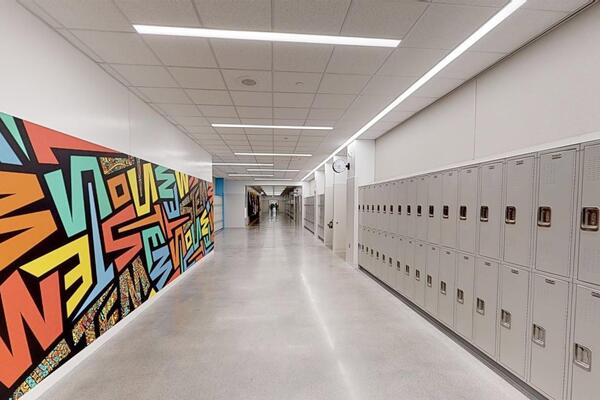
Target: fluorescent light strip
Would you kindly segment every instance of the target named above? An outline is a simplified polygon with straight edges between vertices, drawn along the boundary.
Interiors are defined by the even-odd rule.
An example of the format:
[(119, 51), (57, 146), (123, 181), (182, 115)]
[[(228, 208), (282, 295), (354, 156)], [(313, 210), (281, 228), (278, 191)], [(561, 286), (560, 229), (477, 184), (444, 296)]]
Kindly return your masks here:
[(272, 177), (275, 175), (271, 174), (245, 174), (239, 173), (241, 174), (235, 173), (231, 173), (227, 175), (230, 177)]
[(513, 0), (503, 8), (476, 31), (433, 67), (414, 83), (404, 92), (362, 127), (316, 167), (310, 172), (301, 179), (306, 179), (329, 160), (383, 118), (398, 105), (404, 101), (447, 66), (470, 48), (478, 41), (502, 22), (523, 5), (528, 0)]
[(267, 125), (245, 124), (234, 124), (218, 123), (214, 123), (210, 126), (217, 128), (237, 128), (260, 129), (289, 129), (312, 130), (332, 130), (334, 127), (324, 126), (313, 126), (291, 125)]
[(248, 168), (247, 171), (252, 172), (298, 172), (301, 170), (295, 169), (262, 169)]
[(213, 162), (212, 165), (215, 166), (258, 166), (271, 167), (274, 165), (271, 163), (239, 163), (231, 162), (233, 163), (223, 162)]
[(160, 26), (152, 25), (136, 25), (132, 25), (138, 33), (143, 34), (194, 37), (228, 39), (281, 42), (307, 43), (357, 46), (376, 47), (389, 47), (393, 48), (399, 46), (400, 40), (376, 38), (324, 35), (268, 32), (260, 31), (243, 31), (212, 29)]
[(293, 179), (289, 178), (256, 178), (253, 180), (258, 181), (290, 181)]
[(236, 151), (235, 155), (240, 156), (264, 156), (285, 157), (311, 157), (312, 155), (313, 154), (293, 153), (241, 153), (237, 153)]

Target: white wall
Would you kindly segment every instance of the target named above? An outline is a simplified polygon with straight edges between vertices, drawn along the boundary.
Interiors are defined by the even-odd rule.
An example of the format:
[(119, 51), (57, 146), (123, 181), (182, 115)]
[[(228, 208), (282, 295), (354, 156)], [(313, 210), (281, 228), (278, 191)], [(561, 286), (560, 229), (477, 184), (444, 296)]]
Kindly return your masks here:
[(225, 215), (224, 228), (242, 228), (246, 226), (246, 183), (243, 181), (237, 181), (224, 179), (224, 209)]
[[(333, 236), (332, 249), (335, 254), (345, 258), (347, 245), (346, 240), (346, 223), (347, 195), (346, 191), (347, 177), (347, 170), (340, 173), (333, 173)], [(346, 163), (346, 157), (334, 156), (333, 161), (341, 159)]]
[(426, 109), (376, 140), (376, 181), (439, 168), (456, 163), (504, 153), (580, 135), (600, 131), (600, 52), (597, 47), (600, 42), (600, 5), (595, 5), (542, 38)]
[(325, 188), (325, 207), (324, 211), (325, 217), (325, 229), (324, 227), (325, 233), (324, 242), (327, 247), (332, 248), (333, 244), (333, 230), (328, 227), (329, 222), (333, 220), (334, 208), (334, 173), (332, 169), (332, 165), (331, 161), (327, 161), (324, 166)]
[(2, 9), (0, 13), (0, 50), (1, 57), (0, 66), (0, 111), (129, 154), (208, 180), (212, 179), (211, 156), (197, 144), (149, 107), (63, 38), (13, 0), (2, 0)]

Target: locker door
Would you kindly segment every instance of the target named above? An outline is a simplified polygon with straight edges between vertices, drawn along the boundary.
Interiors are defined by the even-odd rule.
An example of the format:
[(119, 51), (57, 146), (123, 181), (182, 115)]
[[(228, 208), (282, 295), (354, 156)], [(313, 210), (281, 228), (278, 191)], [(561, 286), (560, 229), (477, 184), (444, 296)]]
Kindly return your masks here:
[(456, 266), (456, 254), (453, 250), (441, 248), (440, 251), (438, 299), (438, 313), (439, 319), (449, 327), (453, 327), (454, 323), (454, 309)]
[(503, 164), (501, 162), (488, 165), (481, 166), (479, 170), (480, 182), (479, 217), (478, 215), (479, 231), (479, 255), (490, 257), (500, 259), (501, 243), (501, 232), (503, 212), (502, 207)]
[(473, 323), (473, 338), (476, 345), (491, 357), (494, 357), (496, 352), (496, 335), (497, 313), (498, 277), (498, 263), (482, 259), (477, 259), (475, 273), (474, 305), (475, 309)]
[(473, 295), (475, 266), (473, 256), (459, 253), (457, 256), (457, 270), (455, 298), (455, 317), (454, 322), (456, 332), (468, 340), (472, 339), (473, 321)]
[(374, 249), (375, 237), (375, 232), (371, 227), (368, 234), (369, 238), (368, 253), (368, 266), (369, 272), (375, 276), (376, 276), (376, 273), (374, 259), (375, 253)]
[(553, 153), (540, 155), (540, 176), (537, 215), (536, 269), (554, 273), (568, 277), (570, 271), (573, 206), (573, 195), (575, 190), (576, 150), (567, 150)]
[(396, 247), (396, 237), (394, 234), (388, 233), (387, 240), (387, 249), (386, 257), (387, 255), (386, 264), (386, 283), (392, 288), (394, 284), (395, 272)]
[(388, 210), (388, 228), (390, 233), (398, 234), (398, 226), (396, 217), (395, 208), (397, 189), (397, 182), (393, 181), (395, 182), (390, 183), (388, 195), (388, 205), (387, 203)]
[(381, 186), (382, 193), (381, 202), (382, 203), (381, 210), (382, 225), (382, 229), (387, 232), (391, 232), (390, 229), (390, 225), (388, 215), (388, 208), (390, 193), (390, 183), (386, 183)]
[(429, 177), (428, 192), (428, 196), (427, 223), (428, 221), (427, 230), (427, 239), (429, 242), (439, 244), (441, 235), (440, 228), (441, 230), (441, 210), (442, 188), (442, 174), (434, 174)]
[(416, 214), (417, 192), (417, 183), (415, 178), (412, 178), (406, 181), (406, 210), (404, 219), (406, 228), (406, 235), (412, 238), (416, 238)]
[(530, 368), (530, 380), (531, 384), (550, 397), (556, 399), (562, 399), (565, 380), (565, 362), (567, 339), (568, 306), (569, 288), (567, 282), (547, 278), (536, 274), (534, 278), (534, 285), (532, 317), (532, 344)]
[(400, 236), (396, 235), (396, 250), (394, 266), (394, 274), (393, 287), (397, 292), (402, 293), (403, 289), (403, 281), (405, 254), (405, 238)]
[(475, 166), (459, 170), (459, 192), (458, 215), (458, 241), (459, 249), (472, 253), (475, 253), (476, 243), (476, 218), (478, 213), (476, 209), (477, 203), (477, 181), (478, 170)]
[(426, 274), (427, 252), (427, 245), (422, 242), (416, 242), (415, 248), (414, 269), (414, 302), (422, 308), (424, 308), (425, 304), (425, 288)]
[(397, 183), (396, 202), (396, 212), (397, 230), (398, 234), (405, 236), (407, 235), (406, 220), (405, 216), (406, 216), (407, 189), (408, 184), (406, 180), (402, 180)]
[(440, 260), (439, 251), (439, 247), (430, 245), (427, 248), (427, 261), (425, 287), (425, 308), (431, 315), (437, 317), (438, 313), (438, 304), (439, 282), (439, 264)]
[(405, 246), (405, 260), (403, 278), (403, 290), (402, 294), (409, 299), (412, 300), (414, 299), (415, 287), (414, 281), (415, 261), (415, 243), (413, 239), (407, 238)]
[(373, 226), (371, 226), (370, 205), (370, 186), (366, 186), (365, 188), (364, 199), (364, 209), (365, 207), (364, 216), (364, 224), (370, 228)]
[(575, 315), (575, 324), (572, 349), (573, 354), (572, 363), (573, 361), (572, 400), (590, 400), (598, 398), (600, 375), (600, 370), (597, 365), (592, 365), (592, 361), (596, 363), (595, 357), (600, 349), (600, 292), (589, 289), (581, 286), (577, 286), (576, 308)]
[(358, 230), (358, 249), (357, 254), (358, 252), (358, 264), (359, 266), (363, 266), (363, 250), (362, 250), (364, 243), (364, 234), (363, 227), (359, 225)]
[(428, 204), (428, 182), (429, 178), (426, 176), (422, 176), (417, 178), (417, 191), (416, 214), (416, 237), (421, 240), (427, 240), (427, 220), (428, 210), (427, 212)]
[(596, 284), (600, 284), (600, 233), (599, 229), (600, 199), (600, 145), (585, 146), (583, 153), (582, 197), (578, 215), (580, 219), (579, 224), (580, 239), (579, 246), (579, 263), (577, 275), (579, 280)]
[(458, 175), (457, 171), (448, 171), (443, 174), (442, 179), (442, 192), (441, 227), (441, 243), (445, 246), (455, 248), (457, 245), (457, 224), (458, 212), (457, 208), (458, 194)]
[(387, 255), (388, 257), (388, 236), (387, 232), (383, 231), (381, 233), (381, 240), (380, 263), (381, 275), (380, 279), (387, 284), (388, 280)]
[(383, 235), (382, 231), (375, 229), (375, 243), (373, 244), (374, 248), (374, 265), (375, 273), (378, 279), (382, 280), (383, 274), (383, 269), (381, 265), (381, 244), (383, 239)]
[(535, 158), (530, 156), (518, 159), (508, 160), (506, 166), (504, 222), (504, 260), (511, 263), (530, 267), (532, 256), (533, 202), (534, 198), (533, 194), (535, 171)]
[(498, 317), (500, 323), (498, 339), (500, 343), (499, 348), (499, 361), (505, 366), (520, 377), (525, 379), (527, 335), (528, 330), (527, 318), (529, 283), (529, 272), (524, 270), (508, 266), (501, 266), (500, 271), (501, 286), (500, 301), (500, 314)]
[(375, 225), (376, 229), (381, 230), (382, 230), (381, 221), (381, 199), (382, 193), (380, 184), (376, 184), (378, 185), (375, 185), (373, 195), (374, 193), (373, 203), (374, 201), (374, 215)]

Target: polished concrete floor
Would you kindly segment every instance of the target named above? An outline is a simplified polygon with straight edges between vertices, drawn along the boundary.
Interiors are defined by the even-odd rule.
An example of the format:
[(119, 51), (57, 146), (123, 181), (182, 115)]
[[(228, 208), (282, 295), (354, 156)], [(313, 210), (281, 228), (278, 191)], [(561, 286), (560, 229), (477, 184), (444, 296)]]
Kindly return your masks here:
[(217, 236), (217, 249), (213, 257), (187, 273), (184, 280), (168, 291), (123, 330), (42, 396), (45, 400), (67, 399), (224, 399), (315, 400), (436, 399), (523, 399), (523, 395), (462, 348), (363, 273), (344, 263), (305, 230), (293, 226), (284, 218), (267, 221), (248, 229), (227, 229)]

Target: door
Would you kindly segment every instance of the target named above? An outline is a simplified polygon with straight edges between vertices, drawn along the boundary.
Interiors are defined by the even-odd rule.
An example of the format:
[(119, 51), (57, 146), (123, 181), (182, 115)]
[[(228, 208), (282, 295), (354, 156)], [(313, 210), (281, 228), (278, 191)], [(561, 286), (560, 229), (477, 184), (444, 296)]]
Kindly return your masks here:
[(453, 327), (454, 323), (454, 304), (456, 268), (456, 254), (454, 250), (447, 248), (440, 248), (439, 277), (438, 311), (438, 318), (445, 324), (450, 327)]
[(457, 258), (457, 271), (455, 301), (455, 331), (465, 338), (470, 341), (472, 337), (473, 325), (473, 295), (475, 267), (473, 256), (465, 254), (458, 253)]
[(425, 289), (427, 253), (427, 245), (422, 242), (416, 242), (415, 248), (414, 273), (414, 297), (413, 301), (423, 309), (425, 305)]
[(400, 235), (407, 236), (406, 217), (407, 185), (408, 187), (407, 181), (402, 180), (397, 183), (396, 206), (396, 211), (397, 231)]
[(417, 178), (417, 192), (416, 215), (416, 235), (417, 239), (423, 240), (427, 240), (427, 222), (428, 192), (428, 184), (429, 176), (422, 176)]
[(599, 225), (600, 203), (600, 145), (585, 146), (583, 153), (583, 169), (581, 202), (578, 213), (580, 220), (578, 224), (580, 236), (579, 245), (579, 263), (577, 275), (579, 280), (595, 284), (600, 285), (600, 234)]
[(427, 265), (426, 270), (425, 293), (425, 308), (432, 316), (437, 317), (438, 311), (439, 274), (439, 263), (440, 259), (439, 254), (439, 247), (432, 245), (427, 245)]
[(459, 249), (470, 253), (474, 253), (476, 248), (476, 238), (477, 196), (478, 170), (475, 166), (459, 170), (459, 199), (458, 222), (458, 241)]
[(411, 178), (406, 181), (406, 211), (404, 220), (406, 227), (406, 236), (414, 238), (416, 237), (416, 211), (415, 211), (417, 200), (417, 183), (416, 178)]
[(475, 309), (473, 325), (473, 335), (474, 343), (482, 350), (491, 357), (495, 358), (496, 348), (497, 301), (498, 291), (498, 263), (489, 260), (478, 258), (476, 264), (475, 274), (474, 305)]
[(501, 254), (501, 232), (503, 212), (502, 207), (503, 164), (500, 162), (481, 166), (479, 170), (480, 188), (479, 205), (479, 216), (478, 220), (479, 228), (479, 254), (483, 256), (499, 259)]
[(442, 202), (441, 219), (440, 223), (441, 227), (441, 241), (442, 245), (453, 248), (456, 248), (457, 244), (457, 223), (458, 213), (457, 209), (458, 193), (458, 176), (457, 171), (448, 171), (443, 173), (442, 178)]
[(404, 237), (396, 235), (396, 252), (394, 270), (394, 281), (393, 288), (399, 293), (403, 293), (403, 286), (404, 278), (403, 280), (404, 269), (405, 253), (406, 241)]
[(438, 173), (439, 174), (434, 174), (429, 177), (428, 190), (427, 231), (427, 240), (431, 243), (439, 244), (441, 240), (441, 211), (442, 189), (442, 175)]
[(414, 282), (415, 250), (415, 243), (413, 239), (407, 237), (405, 245), (405, 261), (403, 277), (403, 295), (410, 300), (414, 300), (415, 286)]

